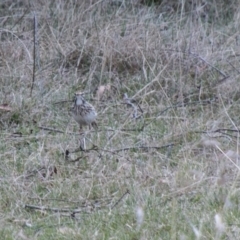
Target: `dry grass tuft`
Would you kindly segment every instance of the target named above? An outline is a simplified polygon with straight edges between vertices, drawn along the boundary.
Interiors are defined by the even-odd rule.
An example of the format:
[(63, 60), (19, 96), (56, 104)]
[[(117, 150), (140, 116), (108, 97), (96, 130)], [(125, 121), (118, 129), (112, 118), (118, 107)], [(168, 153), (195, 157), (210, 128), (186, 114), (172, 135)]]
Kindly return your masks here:
[[(239, 75), (239, 2), (194, 1), (196, 3), (169, 1), (32, 1), (14, 1), (5, 1), (0, 4), (0, 73), (0, 150), (0, 181), (1, 235), (3, 239), (112, 239), (193, 239), (216, 239), (223, 238), (236, 239), (239, 234), (238, 210), (239, 200), (239, 98), (240, 94)], [(78, 127), (69, 113), (75, 91), (85, 91), (87, 100), (98, 110), (98, 131), (86, 129), (86, 152), (79, 151), (79, 140)], [(36, 52), (34, 60), (33, 20), (36, 16)], [(33, 65), (35, 59), (35, 80), (33, 83)]]

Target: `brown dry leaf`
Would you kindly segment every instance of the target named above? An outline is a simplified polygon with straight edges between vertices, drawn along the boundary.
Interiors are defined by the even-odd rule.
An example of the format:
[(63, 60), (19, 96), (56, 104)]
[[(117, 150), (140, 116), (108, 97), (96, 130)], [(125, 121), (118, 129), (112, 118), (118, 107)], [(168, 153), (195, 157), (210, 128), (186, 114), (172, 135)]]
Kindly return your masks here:
[(10, 107), (6, 104), (2, 104), (1, 106), (0, 104), (0, 110), (7, 111), (12, 111), (12, 108)]
[(103, 85), (99, 86), (96, 94), (97, 98), (97, 100), (100, 100), (103, 95), (104, 92), (106, 91), (110, 91), (111, 87), (111, 85), (109, 84), (105, 85)]

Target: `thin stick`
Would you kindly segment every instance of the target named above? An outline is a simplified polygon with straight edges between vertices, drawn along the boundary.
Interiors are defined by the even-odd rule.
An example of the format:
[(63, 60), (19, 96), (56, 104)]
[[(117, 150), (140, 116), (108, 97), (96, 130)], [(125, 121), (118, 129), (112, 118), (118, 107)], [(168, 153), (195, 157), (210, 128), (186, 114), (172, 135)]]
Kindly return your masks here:
[(196, 133), (210, 134), (214, 133), (218, 133), (222, 134), (222, 136), (215, 136), (218, 137), (222, 137), (223, 135), (231, 137), (237, 138), (240, 136), (236, 135), (238, 136), (234, 136), (233, 134), (227, 133), (228, 132), (239, 133), (240, 131), (240, 130), (236, 129), (238, 130), (232, 129), (216, 129), (218, 130), (210, 131), (193, 131)]
[(200, 59), (201, 60), (214, 69), (218, 72), (224, 77), (228, 77), (226, 74), (219, 69), (214, 66), (200, 56), (198, 54), (190, 52), (190, 54), (191, 54), (196, 57)]
[(204, 62), (209, 66), (221, 74), (222, 76), (227, 77), (227, 75), (219, 69), (218, 68), (214, 66), (206, 60), (196, 53), (191, 52), (189, 51), (190, 52), (176, 50), (170, 49), (164, 49), (164, 51), (174, 52), (178, 52), (189, 55), (189, 54), (195, 57), (200, 59), (200, 60)]
[(240, 130), (238, 129), (228, 129), (222, 128), (224, 129), (219, 129), (212, 131), (194, 131), (197, 133), (214, 133), (218, 132), (222, 133), (223, 131), (238, 132), (239, 134)]
[(206, 105), (214, 102), (215, 100), (216, 102), (216, 98), (211, 98), (213, 99), (207, 99), (199, 101), (186, 102), (182, 103), (183, 102), (178, 102), (175, 104), (166, 108), (158, 114), (159, 115), (155, 117), (158, 117), (168, 110), (172, 108), (176, 108), (185, 107), (189, 105)]
[[(55, 129), (54, 128), (50, 128), (41, 126), (38, 126), (38, 128), (44, 130), (53, 132), (62, 133), (66, 133), (64, 131)], [(70, 133), (73, 134), (75, 133)]]
[(48, 211), (57, 212), (68, 212), (72, 214), (81, 213), (84, 211), (80, 209), (75, 209), (73, 210), (69, 209), (53, 208), (41, 206), (30, 205), (26, 204), (25, 207), (26, 208), (36, 210)]
[(172, 143), (167, 145), (161, 146), (154, 146), (150, 147), (152, 146), (148, 146), (132, 147), (128, 147), (120, 149), (112, 150), (114, 152), (126, 151), (138, 149), (159, 149), (157, 150), (164, 148), (171, 147), (169, 146), (173, 146), (176, 145)]
[(46, 127), (42, 126), (38, 126), (38, 128), (43, 130), (53, 132), (61, 133), (65, 134), (64, 133), (73, 135), (77, 135), (75, 136), (79, 135), (79, 133), (71, 132), (67, 132), (53, 128)]
[(27, 7), (24, 12), (23, 14), (15, 23), (10, 29), (10, 30), (14, 29), (15, 26), (21, 22), (29, 10), (29, 7)]
[(30, 92), (30, 98), (32, 95), (32, 93), (35, 81), (36, 65), (36, 36), (37, 26), (37, 22), (35, 13), (34, 12), (33, 31), (33, 40), (34, 38), (33, 47), (33, 66), (32, 81)]
[(120, 198), (111, 208), (112, 209), (118, 205), (127, 194), (130, 194), (130, 192), (127, 188), (127, 190)]
[(240, 72), (232, 63), (227, 60), (226, 60), (229, 64), (230, 65), (231, 65), (233, 69), (237, 71), (238, 74), (240, 74)]
[(72, 100), (62, 100), (60, 101), (52, 103), (55, 104), (60, 104), (64, 103), (73, 102)]
[[(47, 198), (33, 197), (27, 197), (30, 199), (44, 201), (54, 201), (63, 202), (72, 203), (76, 204), (76, 203), (81, 205), (81, 207), (83, 207), (90, 206), (86, 204), (86, 201), (82, 200), (84, 201), (77, 200), (79, 201), (70, 201), (66, 199), (51, 198)], [(98, 198), (97, 201), (101, 201), (102, 200), (110, 202), (113, 199), (111, 198), (101, 197), (103, 198)], [(96, 202), (96, 200), (93, 201)], [(89, 202), (90, 204), (90, 201)]]

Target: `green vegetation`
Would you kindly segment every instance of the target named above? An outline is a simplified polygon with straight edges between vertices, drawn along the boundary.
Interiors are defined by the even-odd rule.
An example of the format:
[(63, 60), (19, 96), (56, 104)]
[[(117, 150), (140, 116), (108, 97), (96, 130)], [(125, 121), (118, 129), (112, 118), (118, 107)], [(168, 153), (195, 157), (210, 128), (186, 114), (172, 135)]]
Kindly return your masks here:
[[(236, 1), (163, 1), (147, 0), (123, 1), (119, 0), (105, 1), (86, 0), (54, 1), (15, 1), (5, 0), (0, 5), (0, 200), (0, 233), (1, 239), (162, 239), (238, 239), (240, 229), (239, 194), (239, 137), (240, 109), (239, 58), (240, 4)], [(75, 91), (85, 91), (87, 100), (94, 105), (98, 113), (98, 131), (86, 129), (86, 151), (75, 151), (79, 146), (78, 126), (69, 113)], [(129, 99), (123, 99), (126, 92)]]

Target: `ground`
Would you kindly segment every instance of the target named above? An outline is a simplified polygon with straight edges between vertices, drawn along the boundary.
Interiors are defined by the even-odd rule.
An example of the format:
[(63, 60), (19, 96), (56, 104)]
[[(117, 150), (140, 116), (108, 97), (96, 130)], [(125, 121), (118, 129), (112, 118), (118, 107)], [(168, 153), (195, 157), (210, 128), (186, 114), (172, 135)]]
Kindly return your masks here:
[[(239, 3), (224, 1), (220, 4), (215, 1), (188, 3), (172, 1), (94, 1), (19, 1), (6, 1), (0, 4), (0, 158), (0, 211), (1, 215), (0, 226), (1, 239), (216, 239), (238, 239), (240, 231), (239, 204), (239, 112), (240, 91), (239, 64), (240, 43), (239, 36)], [(80, 151), (78, 125), (70, 115), (75, 91), (86, 92), (85, 97), (98, 111), (98, 129), (85, 127), (86, 141), (86, 151)]]

